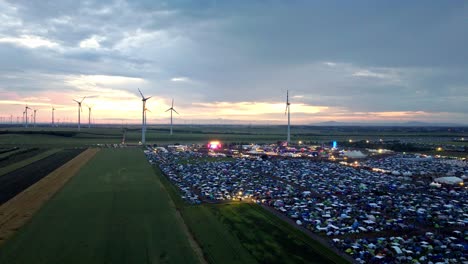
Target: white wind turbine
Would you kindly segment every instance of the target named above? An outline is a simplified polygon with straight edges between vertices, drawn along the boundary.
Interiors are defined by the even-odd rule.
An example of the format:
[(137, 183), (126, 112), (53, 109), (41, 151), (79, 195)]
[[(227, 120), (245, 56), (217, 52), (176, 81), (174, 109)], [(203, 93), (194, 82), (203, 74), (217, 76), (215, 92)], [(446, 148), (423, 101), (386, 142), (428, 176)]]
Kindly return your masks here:
[(88, 111), (89, 111), (88, 114), (88, 128), (90, 128), (91, 122), (91, 111), (93, 106), (91, 106), (87, 105)]
[(28, 107), (27, 105), (25, 108), (25, 125), (27, 129), (28, 125), (28, 114), (27, 110), (32, 108)]
[(38, 110), (36, 109), (34, 109), (34, 117), (33, 121), (34, 123), (34, 127), (36, 127), (36, 114)]
[(289, 94), (289, 90), (287, 90), (287, 98), (286, 103), (285, 116), (287, 113), (288, 118), (287, 135), (287, 143), (289, 146), (290, 140), (290, 109)]
[(56, 126), (55, 125), (54, 118), (54, 111), (56, 110), (52, 105), (52, 127)]
[(180, 114), (174, 109), (173, 105), (174, 103), (174, 99), (172, 99), (172, 103), (170, 108), (165, 111), (165, 112), (170, 111), (171, 111), (170, 122), (170, 135), (174, 134), (173, 133), (173, 112), (178, 113), (176, 114)]
[(146, 143), (146, 137), (145, 139), (146, 129), (146, 101), (151, 98), (151, 96), (147, 97), (144, 97), (144, 96), (140, 90), (139, 88), (138, 90), (141, 96), (142, 100), (143, 107), (142, 108), (142, 139), (141, 141), (143, 145)]
[(75, 101), (78, 105), (78, 131), (80, 131), (80, 114), (82, 111), (82, 107), (81, 105), (83, 101), (86, 97), (87, 96), (83, 97), (81, 101), (78, 101), (74, 99), (72, 100)]

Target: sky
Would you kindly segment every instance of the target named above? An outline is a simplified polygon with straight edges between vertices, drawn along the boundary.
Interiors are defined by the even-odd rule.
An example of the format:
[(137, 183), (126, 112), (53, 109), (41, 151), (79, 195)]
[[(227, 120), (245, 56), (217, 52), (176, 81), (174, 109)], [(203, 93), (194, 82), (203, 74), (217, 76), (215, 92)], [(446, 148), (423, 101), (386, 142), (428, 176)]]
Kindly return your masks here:
[(77, 107), (75, 101), (87, 96), (83, 102), (82, 122), (87, 122), (88, 106), (92, 107), (92, 120), (96, 123), (141, 123), (142, 104), (138, 89), (146, 96), (153, 96), (147, 102), (149, 124), (164, 124), (169, 122), (170, 113), (166, 111), (174, 98), (174, 107), (180, 115), (174, 115), (174, 124), (220, 123), (225, 124), (286, 124), (285, 112), (286, 90), (290, 95), (292, 124), (311, 124), (328, 121), (349, 122), (423, 122), (468, 124), (468, 1), (283, 1), (275, 0), (203, 1), (110, 0), (88, 1), (62, 0), (53, 1), (0, 0), (0, 122), (21, 121), (25, 105), (37, 110), (37, 122), (51, 122), (52, 106), (55, 110), (55, 122), (77, 122)]

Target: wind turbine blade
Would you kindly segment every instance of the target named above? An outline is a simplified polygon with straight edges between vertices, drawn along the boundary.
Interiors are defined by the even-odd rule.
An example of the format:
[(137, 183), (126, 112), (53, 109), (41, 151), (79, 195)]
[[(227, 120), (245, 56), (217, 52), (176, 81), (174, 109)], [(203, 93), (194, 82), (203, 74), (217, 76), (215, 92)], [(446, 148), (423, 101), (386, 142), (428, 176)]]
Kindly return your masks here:
[(167, 112), (173, 109), (171, 108), (168, 109), (164, 112)]
[(80, 102), (74, 99), (72, 100), (78, 103), (80, 103)]
[(175, 109), (171, 109), (176, 113), (179, 114)]
[(172, 108), (173, 108), (174, 99), (172, 99), (171, 109)]
[(83, 102), (86, 97), (85, 95), (82, 100), (81, 99), (80, 103)]
[(138, 90), (143, 100), (144, 99), (146, 98), (144, 96), (138, 87)]
[(151, 96), (144, 98), (145, 101), (153, 97)]

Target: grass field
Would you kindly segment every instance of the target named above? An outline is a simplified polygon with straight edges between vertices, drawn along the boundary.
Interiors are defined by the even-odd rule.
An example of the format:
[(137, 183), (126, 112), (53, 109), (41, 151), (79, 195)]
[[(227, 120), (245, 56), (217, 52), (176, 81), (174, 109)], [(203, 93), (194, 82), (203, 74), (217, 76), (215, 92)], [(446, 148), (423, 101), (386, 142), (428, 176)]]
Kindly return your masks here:
[[(280, 126), (202, 125), (181, 125), (175, 126), (173, 136), (169, 135), (168, 126), (160, 125), (153, 125), (148, 128), (146, 137), (149, 144), (192, 143), (205, 143), (211, 140), (220, 140), (224, 143), (233, 142), (252, 143), (275, 143), (286, 139), (286, 126)], [(58, 128), (42, 127), (25, 129), (16, 127), (0, 128), (0, 146), (10, 147), (15, 146), (28, 146), (32, 145), (45, 147), (58, 146), (65, 147), (102, 144), (118, 144), (122, 142), (124, 131), (123, 127), (113, 126), (114, 127), (83, 128), (79, 133), (74, 127), (62, 127)], [(373, 140), (391, 138), (411, 138), (424, 139), (434, 137), (441, 137), (446, 138), (445, 142), (451, 142), (454, 137), (468, 137), (465, 127), (449, 130), (442, 128), (409, 128), (402, 127), (398, 128), (386, 127), (324, 127), (302, 126), (291, 126), (291, 141), (329, 142), (333, 140), (346, 141), (351, 138), (356, 141), (369, 139)], [(141, 128), (137, 126), (130, 126), (126, 131), (126, 143), (137, 144), (141, 139)], [(457, 145), (466, 144), (458, 141)]]
[(183, 232), (182, 224), (169, 197), (140, 149), (103, 149), (75, 175), (32, 219), (31, 221), (0, 249), (0, 263), (172, 263), (198, 263), (198, 259), (188, 241), (187, 234)]
[(156, 173), (160, 175), (161, 181), (173, 198), (191, 231), (202, 248), (206, 259), (211, 263), (349, 263), (337, 255), (292, 226), (255, 204), (240, 203), (191, 205), (185, 204), (178, 193), (177, 189), (162, 175), (159, 169), (155, 168)]
[(331, 251), (313, 240), (305, 234), (273, 215), (256, 204), (235, 203), (233, 204), (211, 205), (206, 205), (219, 220), (229, 228), (240, 239), (243, 246), (256, 258), (259, 263), (348, 263), (343, 259), (336, 255)]
[[(33, 215), (72, 177), (80, 170), (82, 166), (88, 162), (100, 149), (94, 148), (96, 149), (88, 149), (81, 153), (76, 157), (62, 165), (57, 169), (50, 173), (34, 184), (13, 197), (13, 198), (0, 205), (0, 246), (16, 233), (24, 224), (28, 222)], [(31, 175), (25, 174), (24, 176), (33, 176)]]

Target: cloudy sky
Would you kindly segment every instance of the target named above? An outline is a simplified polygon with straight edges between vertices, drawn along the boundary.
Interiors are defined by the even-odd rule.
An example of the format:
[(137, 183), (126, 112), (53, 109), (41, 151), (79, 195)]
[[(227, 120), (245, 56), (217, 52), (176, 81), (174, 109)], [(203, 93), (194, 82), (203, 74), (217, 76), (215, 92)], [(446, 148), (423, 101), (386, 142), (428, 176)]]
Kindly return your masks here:
[(56, 118), (62, 121), (77, 122), (77, 105), (72, 100), (88, 96), (83, 104), (92, 105), (94, 122), (141, 122), (141, 103), (138, 88), (147, 96), (153, 96), (148, 102), (148, 123), (168, 123), (169, 113), (164, 112), (175, 98), (175, 108), (180, 114), (175, 123), (232, 123), (277, 124), (286, 122), (284, 113), (286, 90), (290, 89), (292, 124), (308, 124), (325, 121), (382, 122), (402, 122), (411, 121), (468, 123), (468, 1), (254, 1), (158, 1), (152, 0), (130, 1), (121, 0), (91, 1), (60, 0), (54, 1), (0, 0), (0, 115), (5, 120), (21, 118), (25, 105), (38, 110), (37, 122), (50, 122), (52, 105), (56, 108)]

